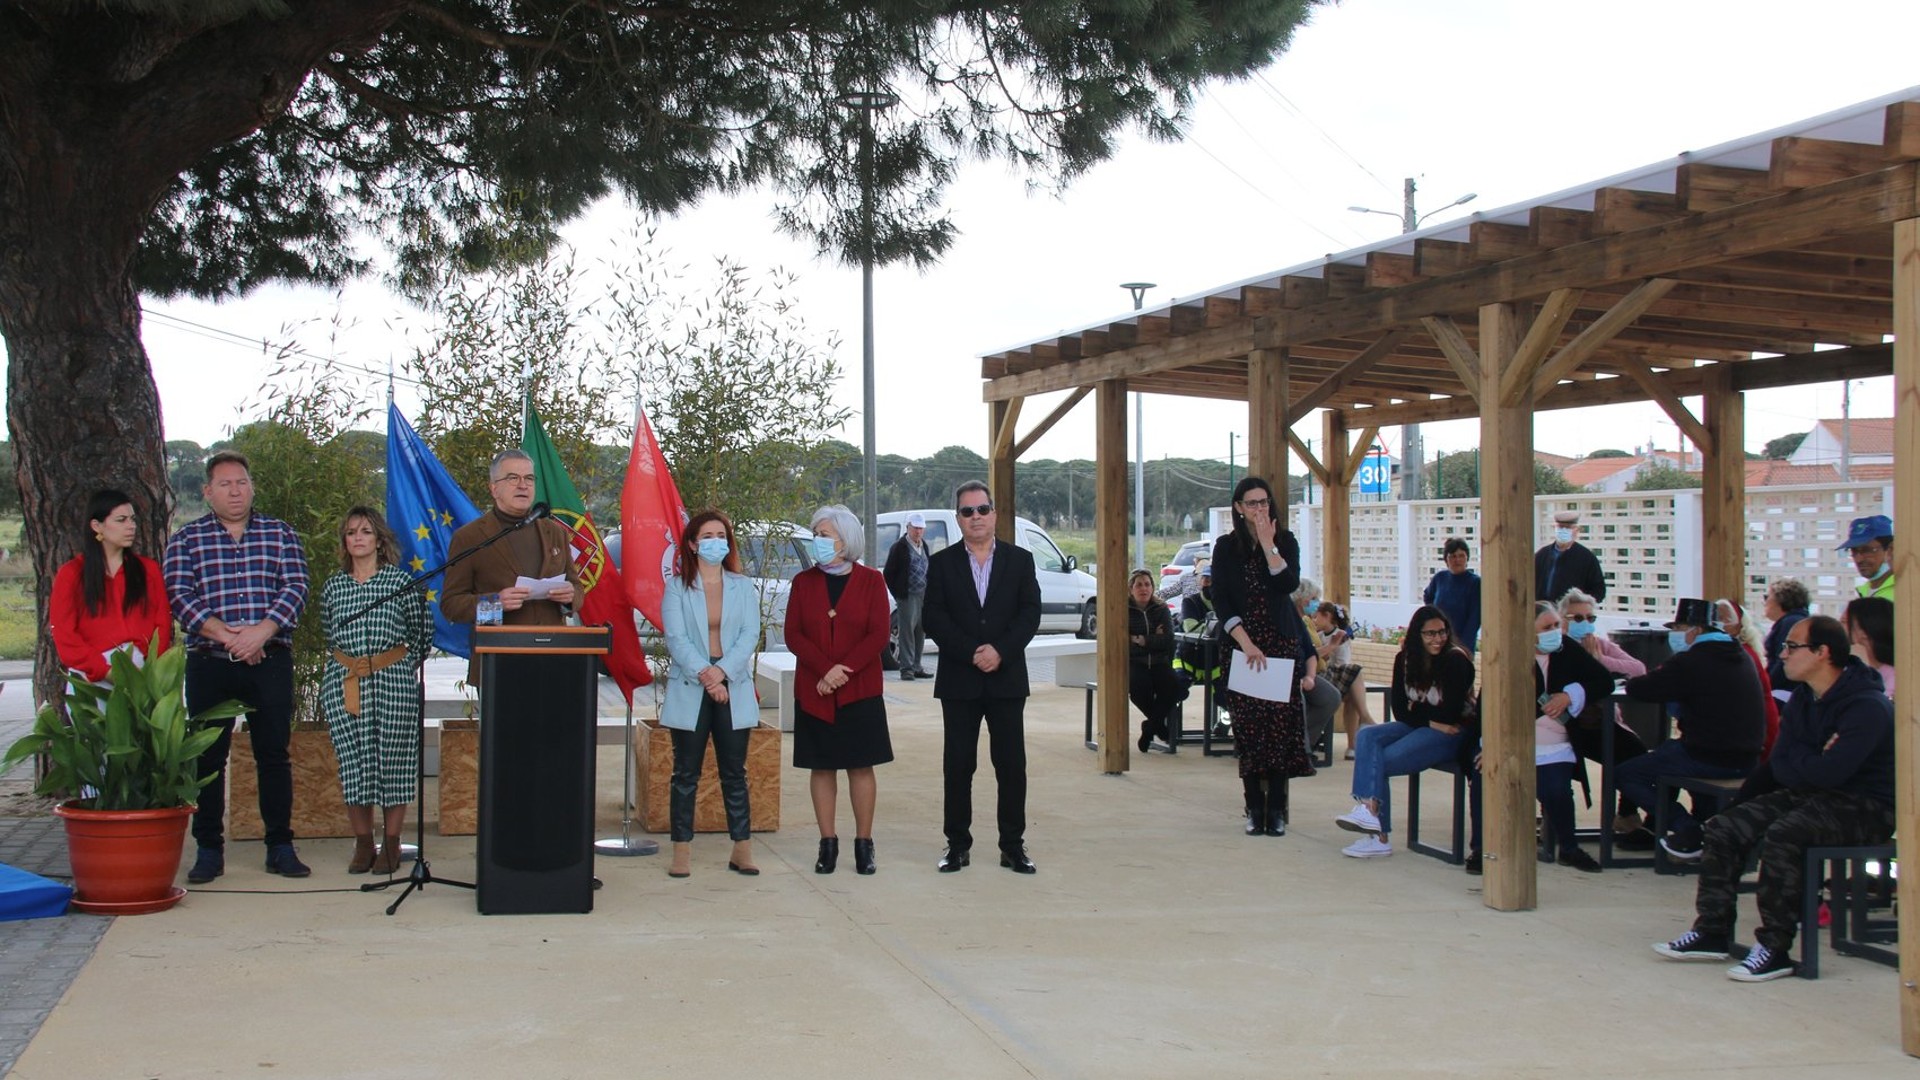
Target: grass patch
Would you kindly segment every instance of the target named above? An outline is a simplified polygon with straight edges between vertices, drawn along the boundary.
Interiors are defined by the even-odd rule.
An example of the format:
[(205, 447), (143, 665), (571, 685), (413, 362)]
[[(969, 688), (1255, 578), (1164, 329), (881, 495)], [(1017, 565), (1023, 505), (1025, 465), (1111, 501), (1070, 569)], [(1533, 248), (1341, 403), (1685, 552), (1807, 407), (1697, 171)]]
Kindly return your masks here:
[[(1073, 556), (1082, 564), (1097, 560), (1095, 531), (1091, 529), (1048, 529), (1049, 533), (1064, 554)], [(1179, 534), (1168, 536), (1149, 533), (1145, 540), (1148, 566), (1156, 572), (1174, 556), (1183, 544), (1198, 538), (1198, 534)], [(1132, 534), (1128, 533), (1127, 545), (1130, 557), (1132, 548)]]
[(40, 623), (37, 611), (32, 578), (0, 578), (0, 659), (33, 659)]

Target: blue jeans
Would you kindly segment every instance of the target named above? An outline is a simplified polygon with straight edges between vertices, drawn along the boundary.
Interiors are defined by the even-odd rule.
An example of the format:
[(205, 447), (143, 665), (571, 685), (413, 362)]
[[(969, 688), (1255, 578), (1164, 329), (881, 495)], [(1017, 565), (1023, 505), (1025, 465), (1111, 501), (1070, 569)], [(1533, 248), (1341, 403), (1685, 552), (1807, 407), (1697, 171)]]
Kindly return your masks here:
[(1356, 801), (1375, 800), (1382, 834), (1391, 834), (1389, 777), (1414, 773), (1457, 758), (1461, 736), (1444, 734), (1428, 727), (1414, 727), (1398, 721), (1391, 722), (1360, 728), (1356, 738), (1354, 797)]
[[(1578, 763), (1557, 762), (1536, 765), (1536, 794), (1547, 822), (1549, 835), (1561, 851), (1578, 846), (1576, 814), (1571, 785), (1578, 768)], [(1482, 851), (1482, 809), (1481, 772), (1475, 768), (1469, 775), (1470, 821), (1469, 851)]]
[[(1688, 754), (1681, 740), (1675, 738), (1646, 753), (1621, 764), (1616, 769), (1618, 791), (1653, 813), (1657, 805), (1656, 779), (1661, 775), (1719, 779), (1743, 779), (1752, 771), (1752, 767), (1730, 767), (1702, 762)], [(1670, 830), (1693, 825), (1693, 819), (1672, 799), (1668, 819)]]

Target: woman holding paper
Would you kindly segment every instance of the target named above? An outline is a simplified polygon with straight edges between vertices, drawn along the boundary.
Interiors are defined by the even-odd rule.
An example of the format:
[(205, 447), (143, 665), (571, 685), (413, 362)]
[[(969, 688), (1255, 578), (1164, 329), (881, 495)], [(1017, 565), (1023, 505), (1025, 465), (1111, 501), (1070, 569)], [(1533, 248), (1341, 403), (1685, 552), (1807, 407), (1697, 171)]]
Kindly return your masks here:
[(1474, 663), (1454, 637), (1449, 619), (1437, 606), (1424, 605), (1414, 613), (1394, 665), (1390, 699), (1393, 718), (1390, 722), (1361, 729), (1357, 737), (1353, 810), (1335, 819), (1340, 828), (1367, 834), (1341, 851), (1349, 857), (1372, 858), (1392, 855), (1389, 776), (1410, 774), (1470, 754), (1479, 743), (1474, 720), (1467, 711), (1475, 675)]
[(1226, 689), (1220, 693), (1220, 704), (1231, 715), (1246, 803), (1246, 835), (1282, 836), (1286, 832), (1289, 779), (1315, 774), (1307, 750), (1301, 704), (1303, 692), (1314, 688), (1317, 659), (1309, 634), (1291, 598), (1300, 581), (1298, 540), (1276, 520), (1271, 490), (1263, 479), (1249, 475), (1236, 485), (1232, 499), (1233, 530), (1216, 541), (1212, 560), (1214, 603), (1222, 634), (1232, 649)]

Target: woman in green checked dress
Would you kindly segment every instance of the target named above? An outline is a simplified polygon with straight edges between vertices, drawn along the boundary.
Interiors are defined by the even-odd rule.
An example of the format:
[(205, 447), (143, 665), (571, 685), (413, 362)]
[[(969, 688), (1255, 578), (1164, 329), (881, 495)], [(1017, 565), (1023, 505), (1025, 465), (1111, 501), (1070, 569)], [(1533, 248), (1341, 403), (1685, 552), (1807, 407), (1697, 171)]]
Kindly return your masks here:
[[(349, 510), (339, 528), (341, 571), (330, 577), (321, 592), (330, 654), (322, 684), (322, 707), (339, 761), (341, 783), (357, 845), (347, 871), (391, 873), (398, 869), (405, 815), (417, 789), (420, 715), (417, 670), (430, 649), (433, 625), (425, 597), (415, 588), (374, 609), (373, 605), (405, 584), (409, 576), (398, 567), (398, 541), (379, 512), (365, 506)], [(376, 857), (372, 834), (374, 806), (383, 807), (384, 841)]]

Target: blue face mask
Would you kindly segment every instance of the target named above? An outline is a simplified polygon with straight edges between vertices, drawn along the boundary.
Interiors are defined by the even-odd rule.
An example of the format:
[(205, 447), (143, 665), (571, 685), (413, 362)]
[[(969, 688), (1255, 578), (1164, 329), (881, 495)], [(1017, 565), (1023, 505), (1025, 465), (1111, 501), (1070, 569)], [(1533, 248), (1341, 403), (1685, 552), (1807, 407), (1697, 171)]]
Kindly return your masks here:
[(1877, 581), (1891, 571), (1891, 562), (1889, 557), (1888, 561), (1883, 562), (1880, 568), (1872, 577), (1866, 580), (1873, 581)]
[(1563, 632), (1558, 629), (1537, 632), (1537, 651), (1544, 653), (1553, 653), (1559, 651), (1563, 644)]
[(1554, 534), (1556, 542), (1562, 544), (1571, 543), (1573, 539), (1573, 530), (1568, 528), (1561, 528), (1556, 530)]
[(1305, 615), (1312, 616), (1319, 610), (1320, 604), (1319, 600), (1308, 601), (1304, 608)]
[(1595, 628), (1593, 623), (1584, 621), (1573, 621), (1566, 624), (1566, 636), (1577, 642), (1581, 641), (1592, 634)]
[(1690, 646), (1684, 630), (1669, 630), (1668, 641), (1671, 651), (1676, 654), (1683, 652)]
[(815, 561), (820, 564), (832, 563), (837, 558), (837, 542), (834, 538), (823, 536), (815, 536), (812, 540), (812, 551)]
[(724, 537), (708, 537), (697, 541), (697, 552), (701, 560), (710, 564), (719, 564), (724, 561), (730, 550), (730, 546)]

